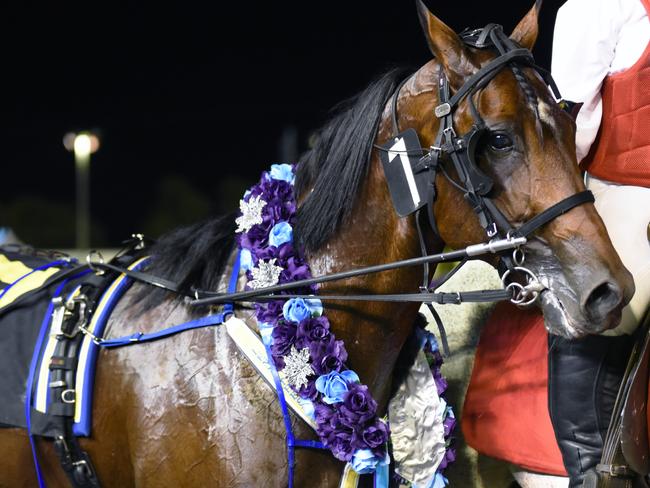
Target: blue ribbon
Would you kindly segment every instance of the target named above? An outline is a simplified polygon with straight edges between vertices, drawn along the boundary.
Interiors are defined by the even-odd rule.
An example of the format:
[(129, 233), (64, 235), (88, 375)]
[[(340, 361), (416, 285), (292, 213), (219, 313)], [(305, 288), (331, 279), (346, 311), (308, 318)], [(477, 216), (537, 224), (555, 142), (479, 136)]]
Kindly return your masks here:
[(389, 465), (385, 463), (380, 463), (376, 468), (374, 475), (374, 488), (389, 488)]

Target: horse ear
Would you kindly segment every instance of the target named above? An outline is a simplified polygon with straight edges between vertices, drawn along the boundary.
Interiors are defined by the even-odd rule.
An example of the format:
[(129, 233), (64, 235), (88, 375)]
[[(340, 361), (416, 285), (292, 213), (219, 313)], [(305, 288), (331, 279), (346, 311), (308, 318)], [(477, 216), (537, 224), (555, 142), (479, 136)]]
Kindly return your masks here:
[(537, 0), (533, 6), (511, 33), (510, 38), (518, 43), (523, 47), (532, 50), (538, 35), (538, 21), (539, 11), (541, 8), (542, 0)]
[(464, 73), (463, 66), (467, 66), (466, 60), (468, 56), (465, 45), (458, 35), (448, 26), (430, 12), (422, 0), (416, 0), (416, 4), (418, 12), (419, 20), (431, 51), (435, 57), (442, 65), (452, 86), (461, 86), (464, 78), (468, 73)]

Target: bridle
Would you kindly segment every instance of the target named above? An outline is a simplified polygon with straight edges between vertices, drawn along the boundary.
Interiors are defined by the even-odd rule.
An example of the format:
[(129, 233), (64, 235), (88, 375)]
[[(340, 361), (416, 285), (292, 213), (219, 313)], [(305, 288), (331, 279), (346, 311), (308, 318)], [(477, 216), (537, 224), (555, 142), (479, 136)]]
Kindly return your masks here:
[[(509, 67), (516, 75), (520, 65), (529, 66), (536, 70), (552, 91), (557, 100), (561, 100), (559, 91), (549, 72), (535, 64), (532, 54), (528, 49), (522, 48), (504, 34), (501, 25), (488, 24), (485, 28), (462, 32), (461, 37), (466, 44), (475, 48), (496, 50), (498, 55), (466, 80), (456, 93), (450, 94), (449, 80), (441, 67), (438, 76), (438, 88), (439, 104), (435, 107), (434, 115), (441, 121), (434, 143), (427, 149), (427, 153), (413, 169), (414, 174), (428, 171), (429, 188), (427, 210), (429, 223), (434, 233), (439, 236), (438, 230), (433, 212), (433, 206), (436, 196), (435, 180), (438, 172), (442, 172), (449, 182), (463, 193), (464, 197), (477, 215), (480, 224), (489, 239), (513, 237), (527, 237), (547, 223), (578, 205), (594, 202), (593, 194), (587, 190), (571, 195), (543, 211), (517, 228), (513, 227), (489, 196), (494, 185), (492, 178), (484, 173), (476, 163), (477, 144), (488, 129), (474, 103), (473, 95), (488, 84), (502, 69)], [(498, 266), (503, 284), (513, 291), (513, 302), (522, 305), (527, 305), (535, 301), (543, 287), (533, 272), (523, 266), (525, 257), (524, 250), (520, 247), (513, 251), (512, 256), (500, 255)], [(454, 113), (458, 106), (467, 97), (473, 121), (471, 129), (460, 137), (455, 131), (453, 124)], [(392, 98), (391, 114), (394, 133), (399, 133), (397, 103), (401, 87), (408, 81), (410, 76), (399, 84)], [(443, 167), (443, 161), (451, 161), (460, 181), (454, 181)], [(511, 280), (515, 273), (524, 273), (528, 282), (526, 286)], [(422, 250), (426, 253), (418, 209), (416, 219)], [(424, 272), (428, 280), (429, 272), (426, 266)]]

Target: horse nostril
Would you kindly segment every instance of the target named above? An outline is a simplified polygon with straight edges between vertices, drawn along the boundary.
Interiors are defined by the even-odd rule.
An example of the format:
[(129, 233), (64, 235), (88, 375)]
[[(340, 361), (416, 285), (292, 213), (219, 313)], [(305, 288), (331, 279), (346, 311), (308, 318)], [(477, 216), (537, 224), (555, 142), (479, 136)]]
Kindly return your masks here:
[(616, 285), (609, 282), (603, 282), (592, 290), (587, 299), (584, 306), (586, 313), (594, 320), (602, 320), (614, 309), (621, 303), (622, 295), (619, 289)]

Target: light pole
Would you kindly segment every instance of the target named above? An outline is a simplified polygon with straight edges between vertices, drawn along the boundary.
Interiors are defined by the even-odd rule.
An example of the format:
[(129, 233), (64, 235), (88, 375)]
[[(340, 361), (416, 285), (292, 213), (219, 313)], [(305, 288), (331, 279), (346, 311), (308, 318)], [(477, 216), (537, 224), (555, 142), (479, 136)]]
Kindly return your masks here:
[(96, 135), (88, 132), (81, 132), (76, 134), (70, 132), (64, 136), (64, 145), (69, 151), (74, 152), (76, 180), (76, 248), (83, 249), (90, 249), (90, 157), (99, 147), (99, 140)]

